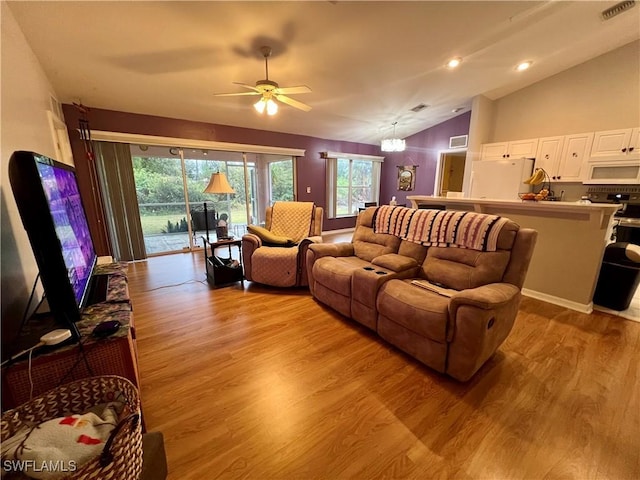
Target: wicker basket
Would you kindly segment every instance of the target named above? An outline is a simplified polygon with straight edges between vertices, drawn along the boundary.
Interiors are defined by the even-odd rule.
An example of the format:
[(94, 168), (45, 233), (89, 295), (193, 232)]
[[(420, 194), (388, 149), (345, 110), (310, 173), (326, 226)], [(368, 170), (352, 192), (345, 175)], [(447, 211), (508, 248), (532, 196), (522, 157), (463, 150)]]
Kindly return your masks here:
[(41, 422), (75, 413), (83, 412), (92, 407), (113, 400), (114, 392), (120, 392), (125, 405), (118, 424), (112, 432), (100, 456), (78, 467), (76, 471), (61, 478), (67, 480), (89, 479), (112, 480), (133, 480), (139, 477), (142, 466), (142, 431), (138, 390), (128, 379), (116, 376), (101, 376), (75, 381), (51, 390), (16, 408), (5, 412), (2, 416), (1, 425), (1, 438), (2, 442), (9, 438), (26, 422)]

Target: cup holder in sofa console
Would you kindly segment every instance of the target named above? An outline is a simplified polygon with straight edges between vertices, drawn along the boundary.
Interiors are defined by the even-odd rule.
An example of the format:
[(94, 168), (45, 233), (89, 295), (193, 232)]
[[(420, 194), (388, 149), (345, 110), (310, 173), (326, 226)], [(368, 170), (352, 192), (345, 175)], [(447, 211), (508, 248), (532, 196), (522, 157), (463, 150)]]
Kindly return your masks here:
[(364, 270), (371, 271), (375, 270), (375, 268), (373, 267), (363, 267)]
[(380, 271), (379, 271), (374, 272), (378, 275), (386, 275), (387, 273), (388, 272)]

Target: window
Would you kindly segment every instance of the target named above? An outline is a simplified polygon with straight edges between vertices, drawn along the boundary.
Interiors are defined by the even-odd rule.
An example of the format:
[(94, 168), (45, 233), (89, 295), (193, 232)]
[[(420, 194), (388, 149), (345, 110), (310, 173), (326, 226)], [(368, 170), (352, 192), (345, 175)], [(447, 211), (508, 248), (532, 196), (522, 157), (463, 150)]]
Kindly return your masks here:
[(365, 202), (378, 202), (379, 198), (380, 175), (381, 165), (384, 157), (350, 154), (335, 152), (323, 152), (323, 156), (327, 159), (327, 193), (328, 205), (327, 212), (328, 218), (336, 218), (357, 215), (359, 208), (363, 207)]

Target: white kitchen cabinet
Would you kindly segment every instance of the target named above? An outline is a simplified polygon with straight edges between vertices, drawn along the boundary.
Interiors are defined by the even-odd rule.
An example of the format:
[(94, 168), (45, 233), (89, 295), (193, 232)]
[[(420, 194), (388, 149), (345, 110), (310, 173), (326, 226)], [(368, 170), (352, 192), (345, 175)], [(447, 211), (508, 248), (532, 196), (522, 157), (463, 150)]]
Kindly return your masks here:
[(535, 167), (544, 169), (552, 180), (557, 180), (559, 175), (560, 160), (564, 143), (564, 136), (557, 136), (553, 137), (547, 137), (539, 139), (538, 149), (535, 158)]
[(539, 168), (543, 168), (547, 173), (552, 181), (571, 182), (581, 182), (586, 170), (587, 155), (593, 139), (593, 133), (586, 133), (563, 136), (547, 137), (539, 139), (539, 146), (535, 157), (536, 159), (535, 166)]
[(499, 160), (504, 159), (508, 149), (508, 142), (498, 142), (496, 143), (491, 143), (483, 144), (481, 151), (480, 160)]
[(538, 145), (538, 138), (530, 139), (507, 142), (502, 142), (483, 144), (481, 151), (480, 160), (500, 160), (510, 158), (512, 159), (525, 157), (528, 158), (535, 158)]
[(640, 128), (621, 129), (595, 132), (593, 144), (589, 156), (589, 161), (593, 162), (608, 161), (619, 161), (626, 162), (640, 159)]
[(564, 182), (579, 182), (583, 180), (587, 166), (588, 155), (590, 151), (593, 141), (594, 133), (578, 134), (568, 135), (564, 137), (564, 143), (558, 171), (557, 180)]

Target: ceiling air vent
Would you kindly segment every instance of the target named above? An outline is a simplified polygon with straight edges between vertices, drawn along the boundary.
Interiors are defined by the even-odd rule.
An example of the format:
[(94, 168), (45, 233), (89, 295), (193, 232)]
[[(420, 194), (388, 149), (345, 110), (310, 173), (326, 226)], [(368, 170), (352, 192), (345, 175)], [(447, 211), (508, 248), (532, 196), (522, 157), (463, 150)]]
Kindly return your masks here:
[(621, 13), (622, 13), (635, 6), (636, 2), (635, 0), (625, 0), (601, 12), (601, 15), (604, 21), (612, 18)]
[(453, 149), (454, 148), (466, 148), (468, 144), (468, 135), (459, 135), (461, 136), (456, 136), (450, 137), (449, 148)]
[(409, 110), (412, 111), (416, 113), (421, 111), (429, 106), (423, 103), (417, 105)]

